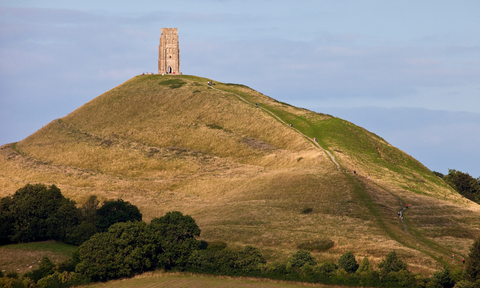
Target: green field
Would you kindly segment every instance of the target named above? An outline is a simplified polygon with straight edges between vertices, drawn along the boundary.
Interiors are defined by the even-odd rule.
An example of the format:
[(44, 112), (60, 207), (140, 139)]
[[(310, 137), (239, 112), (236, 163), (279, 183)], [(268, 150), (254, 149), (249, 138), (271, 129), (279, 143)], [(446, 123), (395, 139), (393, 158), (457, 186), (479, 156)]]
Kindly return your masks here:
[(0, 270), (11, 271), (23, 273), (39, 268), (39, 263), (43, 257), (48, 257), (52, 262), (57, 263), (64, 261), (71, 257), (74, 252), (78, 249), (78, 247), (54, 241), (45, 241), (41, 242), (35, 242), (31, 243), (15, 244), (0, 246)]

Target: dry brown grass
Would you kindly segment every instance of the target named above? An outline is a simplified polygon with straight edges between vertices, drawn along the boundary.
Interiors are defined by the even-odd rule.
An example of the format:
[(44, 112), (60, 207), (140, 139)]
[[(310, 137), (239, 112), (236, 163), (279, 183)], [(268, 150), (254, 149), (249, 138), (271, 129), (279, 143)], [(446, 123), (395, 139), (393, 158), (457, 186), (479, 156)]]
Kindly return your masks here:
[[(198, 84), (205, 79), (183, 76), (186, 84), (176, 90), (157, 84), (165, 78), (155, 75), (134, 78), (96, 98), (62, 119), (56, 120), (16, 145), (5, 145), (0, 150), (0, 196), (6, 196), (28, 183), (56, 184), (65, 195), (81, 204), (92, 194), (102, 199), (121, 198), (139, 207), (146, 221), (176, 209), (194, 217), (202, 230), (201, 237), (208, 241), (224, 241), (233, 249), (249, 244), (259, 247), (269, 260), (284, 260), (296, 251), (299, 243), (327, 238), (336, 243), (329, 251), (313, 254), (320, 261), (336, 261), (343, 252), (352, 250), (360, 259), (367, 255), (374, 264), (393, 249), (410, 262), (412, 270), (429, 274), (440, 265), (430, 255), (443, 259), (442, 253), (430, 248), (404, 232), (395, 212), (400, 209), (399, 198), (412, 205), (407, 215), (410, 225), (436, 244), (464, 255), (473, 239), (452, 234), (462, 230), (478, 232), (480, 228), (479, 206), (463, 199), (442, 183), (433, 182), (420, 171), (405, 164), (401, 173), (387, 169), (364, 154), (354, 152), (334, 141), (327, 142), (345, 171), (357, 170), (359, 183), (368, 194), (378, 215), (374, 217), (354, 185), (344, 173), (338, 172), (326, 155), (304, 138), (263, 111), (241, 101), (234, 95), (213, 90)], [(314, 123), (328, 122), (331, 117), (283, 104), (250, 89), (218, 83), (216, 87), (238, 92), (248, 100), (280, 109)], [(381, 139), (358, 128), (355, 133), (367, 133), (365, 138), (382, 148), (390, 145)], [(430, 223), (433, 216), (452, 222)], [(313, 208), (312, 213), (300, 214), (305, 207)], [(386, 147), (379, 151), (380, 157), (387, 157)], [(370, 174), (371, 181), (364, 180)]]

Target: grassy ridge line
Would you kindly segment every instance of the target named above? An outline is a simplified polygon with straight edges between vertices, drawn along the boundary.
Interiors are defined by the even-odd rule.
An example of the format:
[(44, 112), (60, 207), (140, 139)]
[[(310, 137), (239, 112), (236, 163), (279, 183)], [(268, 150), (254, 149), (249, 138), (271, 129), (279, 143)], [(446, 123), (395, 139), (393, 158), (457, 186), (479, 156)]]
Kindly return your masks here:
[[(340, 171), (340, 165), (336, 162), (335, 157), (329, 152), (331, 151), (326, 150), (311, 138), (304, 134), (296, 128), (295, 127), (291, 127), (292, 129), (296, 131), (305, 138), (307, 139), (320, 149), (326, 153), (334, 164), (335, 164), (338, 171)], [(288, 124), (282, 119), (274, 113), (263, 107), (259, 107), (263, 110), (270, 114), (277, 119), (286, 126), (288, 126)], [(227, 91), (226, 91), (213, 87), (209, 86), (213, 89), (224, 92), (232, 94), (236, 96), (243, 101), (248, 104), (252, 104), (253, 106), (253, 103), (249, 102), (239, 95), (235, 93)]]

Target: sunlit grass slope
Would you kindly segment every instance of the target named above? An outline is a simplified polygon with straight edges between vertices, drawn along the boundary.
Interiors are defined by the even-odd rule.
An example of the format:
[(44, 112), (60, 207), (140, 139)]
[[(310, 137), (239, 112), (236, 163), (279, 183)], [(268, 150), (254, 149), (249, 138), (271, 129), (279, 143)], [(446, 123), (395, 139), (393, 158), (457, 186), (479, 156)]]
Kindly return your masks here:
[[(209, 79), (185, 75), (177, 76), (145, 75), (135, 77), (92, 100), (65, 117), (53, 121), (21, 142), (5, 145), (0, 150), (0, 196), (11, 194), (25, 184), (38, 182), (58, 185), (64, 194), (81, 204), (90, 195), (95, 194), (101, 199), (122, 198), (139, 207), (146, 221), (172, 210), (177, 210), (195, 217), (202, 230), (202, 238), (208, 241), (224, 241), (233, 248), (249, 244), (259, 247), (269, 260), (284, 259), (297, 250), (297, 245), (321, 239), (332, 239), (336, 245), (326, 252), (314, 252), (319, 260), (336, 260), (341, 253), (350, 249), (359, 257), (368, 256), (373, 264), (391, 250), (396, 250), (411, 263), (411, 270), (429, 272), (441, 265), (458, 265), (445, 255), (465, 254), (480, 228), (479, 206), (461, 197), (419, 162), (374, 134), (345, 120), (295, 107), (277, 101), (245, 86), (218, 82), (212, 88), (205, 84)], [(317, 138), (320, 145), (332, 153), (341, 165), (341, 171), (337, 170), (331, 159), (308, 139), (261, 109), (255, 107), (254, 103), (271, 111), (305, 135)], [(407, 202), (411, 207), (406, 214), (407, 233), (395, 213)], [(302, 214), (309, 207), (310, 213)]]

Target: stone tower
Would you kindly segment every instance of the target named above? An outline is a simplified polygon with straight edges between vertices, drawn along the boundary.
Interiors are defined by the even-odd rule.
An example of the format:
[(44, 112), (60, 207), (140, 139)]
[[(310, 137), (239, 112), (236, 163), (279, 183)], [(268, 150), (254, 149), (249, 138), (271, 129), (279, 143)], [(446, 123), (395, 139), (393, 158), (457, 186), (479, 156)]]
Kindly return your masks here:
[(161, 33), (159, 49), (158, 72), (160, 74), (181, 74), (180, 69), (180, 54), (178, 37), (177, 28), (162, 28)]

